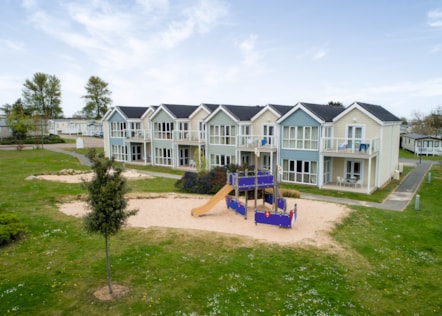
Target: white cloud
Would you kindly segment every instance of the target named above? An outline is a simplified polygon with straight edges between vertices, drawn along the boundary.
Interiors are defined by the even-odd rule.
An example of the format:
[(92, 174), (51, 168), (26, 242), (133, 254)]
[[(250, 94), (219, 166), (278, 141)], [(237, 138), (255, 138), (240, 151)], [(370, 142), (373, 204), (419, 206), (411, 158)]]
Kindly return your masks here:
[(259, 52), (255, 48), (258, 37), (256, 34), (251, 34), (248, 38), (238, 44), (238, 46), (243, 56), (243, 60), (244, 64), (248, 66), (255, 65), (258, 63), (261, 57)]
[(24, 51), (25, 46), (23, 42), (19, 41), (15, 41), (7, 39), (0, 39), (0, 46), (5, 47), (9, 50), (15, 52), (20, 52)]
[(136, 0), (136, 3), (142, 8), (145, 13), (149, 13), (156, 10), (166, 10), (169, 6), (169, 1), (167, 0)]
[(221, 2), (205, 0), (200, 0), (198, 4), (192, 7), (187, 8), (182, 11), (184, 19), (179, 21), (173, 20), (167, 26), (167, 30), (163, 31), (159, 34), (159, 43), (162, 47), (169, 48), (173, 48), (181, 42), (191, 37), (195, 33), (208, 33), (219, 21), (223, 17), (227, 14), (227, 9)]
[(304, 59), (305, 58), (316, 60), (318, 60), (322, 59), (328, 54), (327, 43), (321, 45), (309, 47), (299, 54), (298, 53), (298, 58)]
[(442, 51), (442, 44), (440, 44), (435, 46), (430, 50), (430, 52), (431, 54), (438, 53)]
[(324, 49), (319, 49), (315, 52), (314, 52), (312, 57), (314, 60), (318, 60), (323, 58), (327, 55), (327, 51)]
[(438, 96), (442, 96), (442, 78), (435, 78), (427, 80), (412, 82), (411, 81), (405, 82), (401, 82), (383, 86), (369, 88), (368, 92), (376, 94), (395, 94), (399, 93), (404, 94), (408, 94), (412, 96), (431, 97)]
[(34, 9), (37, 5), (37, 1), (35, 0), (22, 0), (22, 5), (26, 10), (30, 10)]
[(442, 10), (438, 9), (430, 11), (427, 14), (428, 24), (429, 26), (434, 27), (442, 27)]

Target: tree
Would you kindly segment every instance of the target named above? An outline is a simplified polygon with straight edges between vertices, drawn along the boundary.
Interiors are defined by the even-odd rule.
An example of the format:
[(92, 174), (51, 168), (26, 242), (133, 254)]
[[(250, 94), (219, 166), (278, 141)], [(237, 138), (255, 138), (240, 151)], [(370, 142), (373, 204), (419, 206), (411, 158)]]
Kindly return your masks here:
[(19, 146), (24, 138), (25, 139), (29, 129), (31, 128), (31, 115), (23, 106), (20, 98), (15, 103), (11, 105), (7, 104), (2, 108), (3, 112), (5, 113), (6, 117), (5, 121), (7, 125), (12, 130), (12, 134), (18, 142)]
[(425, 121), (425, 116), (422, 112), (418, 111), (414, 111), (412, 115), (413, 115), (412, 122), (412, 129), (414, 133), (421, 134), (426, 134), (425, 130), (425, 126), (424, 119)]
[(439, 106), (433, 110), (432, 111), (429, 116), (425, 117), (425, 124), (428, 125), (431, 134), (437, 136), (442, 128), (442, 106)]
[(408, 121), (406, 117), (401, 117), (400, 119), (402, 123), (400, 124), (404, 125), (408, 125)]
[(343, 107), (343, 104), (340, 102), (329, 101), (328, 104), (328, 105), (332, 106)]
[(86, 104), (82, 110), (84, 114), (86, 114), (87, 118), (95, 119), (97, 120), (102, 118), (107, 111), (109, 106), (112, 102), (111, 97), (110, 99), (111, 91), (107, 88), (109, 84), (105, 82), (97, 76), (91, 76), (88, 81), (87, 85), (85, 87), (87, 94), (81, 97), (86, 100)]
[(94, 175), (90, 182), (83, 182), (88, 191), (87, 202), (91, 211), (84, 217), (84, 227), (88, 232), (101, 234), (105, 240), (106, 268), (108, 281), (109, 293), (113, 294), (108, 245), (109, 236), (116, 234), (126, 224), (128, 217), (136, 214), (138, 210), (126, 210), (127, 206), (127, 202), (124, 196), (128, 191), (126, 179), (121, 176), (122, 169), (115, 166), (114, 159), (105, 158), (103, 153), (97, 154), (94, 148), (88, 152), (87, 156), (91, 162)]
[(24, 84), (24, 87), (22, 92), (24, 104), (27, 109), (40, 115), (45, 119), (53, 119), (62, 117), (63, 112), (60, 106), (61, 102), (61, 88), (60, 81), (56, 76), (37, 72), (39, 73), (35, 73), (32, 80), (27, 79)]

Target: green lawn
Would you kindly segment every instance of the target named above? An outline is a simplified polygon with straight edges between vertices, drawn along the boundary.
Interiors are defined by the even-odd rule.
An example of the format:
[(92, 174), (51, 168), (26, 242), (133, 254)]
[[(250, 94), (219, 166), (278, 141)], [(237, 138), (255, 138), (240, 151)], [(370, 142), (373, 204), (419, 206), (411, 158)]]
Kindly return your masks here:
[[(404, 212), (395, 212), (359, 207), (332, 233), (338, 247), (325, 249), (303, 246), (286, 247), (259, 243), (238, 237), (206, 232), (187, 232), (177, 229), (143, 229), (127, 228), (110, 240), (110, 252), (114, 284), (122, 284), (130, 287), (130, 293), (117, 301), (99, 302), (92, 295), (94, 290), (106, 284), (103, 237), (88, 234), (83, 230), (81, 220), (61, 213), (56, 208), (63, 201), (80, 199), (86, 193), (80, 184), (68, 184), (37, 180), (24, 180), (29, 175), (55, 172), (68, 168), (85, 170), (74, 157), (43, 150), (27, 151), (0, 151), (0, 187), (3, 197), (0, 201), (0, 212), (11, 212), (18, 216), (26, 228), (25, 239), (0, 249), (0, 314), (37, 315), (393, 315), (442, 315), (441, 245), (442, 233), (439, 201), (442, 184), (442, 166), (433, 166), (431, 184), (424, 182), (419, 190), (421, 198), (420, 211), (414, 211), (412, 202)], [(164, 192), (173, 189), (174, 180), (157, 179), (129, 181), (132, 191), (151, 191)]]
[(427, 160), (430, 161), (442, 161), (442, 156), (431, 156), (421, 155), (423, 156), (416, 155), (409, 151), (402, 149), (401, 148), (399, 153), (401, 158), (409, 159), (418, 160), (422, 159), (423, 161)]

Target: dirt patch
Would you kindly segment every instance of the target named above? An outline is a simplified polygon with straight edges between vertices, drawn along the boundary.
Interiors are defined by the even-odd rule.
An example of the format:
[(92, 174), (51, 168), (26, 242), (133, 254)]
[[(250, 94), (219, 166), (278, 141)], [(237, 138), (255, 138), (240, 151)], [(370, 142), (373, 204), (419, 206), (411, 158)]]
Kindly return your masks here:
[(130, 289), (126, 286), (115, 284), (113, 285), (112, 286), (112, 294), (109, 293), (109, 288), (107, 285), (102, 287), (94, 292), (93, 294), (96, 299), (103, 301), (110, 301), (118, 299), (128, 294)]
[[(84, 179), (84, 181), (90, 181), (93, 176), (93, 172), (69, 171), (63, 170), (59, 172), (61, 173), (56, 174), (42, 175), (32, 176), (27, 179), (41, 179), (51, 181), (55, 181), (67, 183), (82, 183)], [(134, 179), (149, 178), (153, 178), (152, 176), (139, 172), (135, 170), (130, 169), (122, 172), (123, 177), (129, 180)]]

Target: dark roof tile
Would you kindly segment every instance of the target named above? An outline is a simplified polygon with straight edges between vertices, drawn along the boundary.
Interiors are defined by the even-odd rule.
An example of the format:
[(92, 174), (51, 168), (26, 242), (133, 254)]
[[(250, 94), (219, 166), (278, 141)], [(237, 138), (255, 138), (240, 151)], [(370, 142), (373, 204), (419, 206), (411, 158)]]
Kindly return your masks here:
[(383, 107), (379, 105), (367, 104), (368, 103), (355, 102), (367, 111), (376, 117), (380, 120), (385, 122), (400, 121), (402, 121), (401, 120)]
[(295, 106), (285, 105), (269, 104), (270, 108), (271, 107), (282, 116), (284, 115), (294, 107)]
[(305, 103), (301, 102), (302, 105), (314, 114), (319, 118), (326, 122), (331, 122), (334, 117), (335, 117), (343, 111), (346, 109), (343, 107), (328, 105), (319, 104)]
[(189, 116), (199, 107), (195, 105), (191, 105), (171, 104), (162, 104), (163, 108), (164, 107), (178, 119), (183, 118), (189, 118)]
[(227, 105), (223, 104), (222, 107), (228, 111), (233, 116), (240, 121), (248, 121), (261, 110), (262, 110), (263, 107), (258, 105), (254, 106), (229, 105)]
[(125, 114), (127, 118), (141, 118), (141, 117), (148, 108), (149, 107), (144, 107), (126, 106), (117, 106), (118, 109)]

